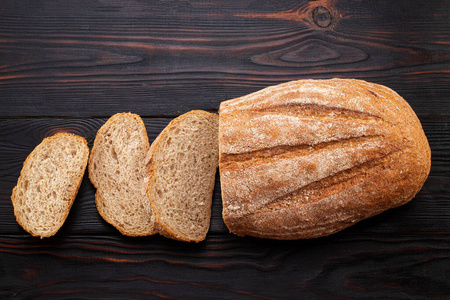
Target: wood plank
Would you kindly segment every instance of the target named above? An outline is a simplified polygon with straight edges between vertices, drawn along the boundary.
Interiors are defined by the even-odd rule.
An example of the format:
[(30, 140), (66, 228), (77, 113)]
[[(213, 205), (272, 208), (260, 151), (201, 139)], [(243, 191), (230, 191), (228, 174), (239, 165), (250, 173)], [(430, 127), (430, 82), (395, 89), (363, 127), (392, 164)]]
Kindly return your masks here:
[[(380, 215), (361, 222), (345, 231), (351, 233), (389, 233), (412, 232), (450, 232), (450, 166), (449, 162), (450, 152), (450, 118), (421, 117), (421, 120), (432, 149), (432, 168), (430, 176), (419, 194), (409, 203), (402, 207), (388, 211)], [(28, 155), (43, 138), (59, 131), (67, 131), (84, 136), (88, 141), (91, 148), (97, 131), (107, 118), (80, 118), (44, 118), (42, 119), (0, 119), (0, 177), (3, 181), (0, 185), (0, 234), (4, 235), (25, 233), (15, 221), (10, 196), (11, 192), (17, 181), (23, 162)], [(94, 200), (95, 191), (86, 174), (67, 221), (58, 234), (63, 236), (76, 234), (107, 235), (118, 235), (117, 231), (101, 219), (97, 212)], [(213, 199), (212, 216), (210, 232), (217, 234), (229, 234), (221, 216), (222, 209), (219, 177), (217, 176)], [(150, 141), (153, 141), (169, 122), (171, 118), (144, 118)]]
[[(295, 79), (343, 77), (360, 78), (389, 86), (409, 101), (419, 115), (448, 115), (450, 103), (447, 99), (449, 92), (449, 10), (445, 8), (445, 1), (433, 1), (411, 5), (409, 1), (379, 2), (375, 4), (369, 1), (277, 1), (276, 5), (261, 1), (246, 2), (234, 0), (221, 1), (220, 5), (210, 1), (170, 2), (156, 2), (114, 1), (104, 4), (88, 1), (77, 1), (76, 7), (71, 3), (32, 1), (23, 6), (9, 0), (3, 1), (0, 10), (0, 86), (1, 102), (0, 117), (51, 116), (108, 116), (117, 111), (139, 111), (142, 116), (175, 116), (192, 109), (217, 110), (221, 101), (247, 94), (267, 86)], [(330, 25), (322, 28), (314, 22), (313, 13), (319, 5), (330, 12)]]
[[(0, 299), (146, 299), (150, 298), (181, 299), (450, 299), (450, 102), (448, 98), (450, 91), (450, 15), (449, 2), (444, 0), (417, 1), (319, 0), (242, 1), (238, 0), (143, 1), (125, 0), (80, 1), (2, 0), (0, 9)], [(206, 241), (197, 244), (177, 242), (160, 236), (137, 238), (124, 237), (99, 217), (94, 204), (94, 189), (86, 175), (68, 220), (55, 237), (44, 239), (32, 238), (15, 222), (10, 196), (25, 158), (43, 138), (59, 131), (69, 131), (86, 137), (91, 148), (96, 131), (113, 113), (131, 111), (143, 115), (151, 142), (172, 118), (192, 109), (200, 109), (216, 112), (221, 101), (250, 93), (270, 85), (296, 79), (333, 77), (359, 78), (389, 86), (406, 99), (420, 117), (432, 149), (432, 172), (421, 191), (409, 204), (386, 212), (329, 237), (309, 240), (279, 241), (237, 237), (229, 233), (221, 218), (220, 182), (217, 176), (213, 200), (211, 228)]]
[(109, 297), (124, 299), (145, 299), (149, 297), (171, 299), (415, 299), (446, 298), (450, 296), (449, 272), (450, 268), (450, 235), (380, 235), (368, 236), (338, 234), (332, 237), (302, 241), (272, 241), (257, 239), (210, 235), (206, 241), (198, 244), (190, 244), (168, 240), (161, 237), (132, 239), (118, 236), (74, 236), (42, 240), (21, 236), (0, 236), (0, 298), (5, 299), (47, 299), (80, 298), (87, 299)]

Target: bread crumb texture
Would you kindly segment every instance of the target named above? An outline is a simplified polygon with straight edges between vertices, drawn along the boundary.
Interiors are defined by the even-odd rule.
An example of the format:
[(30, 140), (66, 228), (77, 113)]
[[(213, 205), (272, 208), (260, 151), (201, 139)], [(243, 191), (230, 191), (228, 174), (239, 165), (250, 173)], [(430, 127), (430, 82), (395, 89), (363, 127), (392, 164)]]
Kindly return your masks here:
[(25, 230), (34, 236), (47, 237), (54, 235), (64, 223), (76, 196), (84, 174), (89, 154), (89, 149), (84, 138), (69, 133), (59, 133), (53, 136), (46, 138), (33, 150), (24, 163), (17, 185), (14, 189), (11, 197), (17, 221)]
[(152, 144), (149, 159), (150, 178), (147, 192), (156, 216), (156, 220), (159, 225), (161, 234), (177, 240), (198, 242), (205, 239), (210, 223), (212, 196), (215, 180), (215, 175), (218, 165), (218, 116), (204, 111), (192, 111), (173, 120)]
[(103, 218), (119, 230), (122, 234), (130, 236), (144, 236), (154, 234), (154, 217), (146, 193), (146, 185), (144, 181), (146, 172), (145, 165), (145, 158), (149, 148), (149, 142), (144, 123), (138, 115), (130, 113), (121, 113), (113, 116), (100, 128), (95, 139), (89, 162), (89, 178), (97, 189), (96, 196), (96, 203), (98, 211)]

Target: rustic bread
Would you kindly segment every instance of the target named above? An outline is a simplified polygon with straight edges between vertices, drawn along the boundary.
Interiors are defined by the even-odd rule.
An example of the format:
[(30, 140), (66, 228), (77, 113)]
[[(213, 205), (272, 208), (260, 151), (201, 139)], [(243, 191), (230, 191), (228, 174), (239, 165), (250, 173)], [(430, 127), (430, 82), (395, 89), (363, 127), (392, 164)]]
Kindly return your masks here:
[(58, 231), (65, 221), (79, 189), (85, 170), (90, 151), (84, 138), (69, 133), (58, 133), (50, 137), (44, 139), (31, 153), (24, 162), (17, 185), (13, 190), (11, 198), (14, 209), (14, 213), (18, 223), (30, 234), (41, 238), (53, 236)]
[(204, 111), (191, 111), (171, 121), (152, 144), (148, 157), (148, 186), (147, 193), (154, 212), (158, 230), (164, 236), (178, 240), (199, 242), (205, 239), (210, 223), (212, 196), (218, 164), (218, 116)]
[(156, 233), (154, 226), (154, 217), (146, 193), (146, 187), (144, 183), (144, 178), (146, 173), (145, 164), (145, 158), (150, 146), (144, 123), (138, 115), (130, 113), (119, 113), (111, 117), (99, 130), (96, 136), (89, 160), (89, 177), (92, 183), (97, 189), (95, 198), (98, 211), (101, 216), (120, 231), (123, 235), (132, 236), (146, 236)]
[(248, 235), (257, 237), (277, 239), (296, 239), (326, 236), (341, 230), (361, 220), (406, 203), (416, 195), (423, 185), (430, 171), (430, 149), (419, 120), (407, 102), (396, 93), (387, 87), (359, 80), (334, 79), (330, 80), (301, 80), (270, 87), (243, 97), (223, 102), (220, 106), (219, 144), (220, 150), (220, 174), (223, 203), (223, 218), (230, 231), (241, 236)]

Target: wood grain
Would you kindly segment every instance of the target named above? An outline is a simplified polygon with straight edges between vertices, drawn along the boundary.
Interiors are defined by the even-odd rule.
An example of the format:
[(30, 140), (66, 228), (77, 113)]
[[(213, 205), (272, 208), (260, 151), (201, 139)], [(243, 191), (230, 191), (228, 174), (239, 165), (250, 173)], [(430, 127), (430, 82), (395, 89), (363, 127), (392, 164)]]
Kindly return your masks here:
[[(0, 299), (392, 299), (450, 299), (450, 128), (450, 33), (450, 12), (448, 0), (416, 1), (321, 0), (243, 1), (238, 0), (142, 1), (136, 0), (24, 1), (3, 0), (0, 5)], [(94, 190), (86, 175), (67, 222), (54, 238), (40, 240), (27, 235), (14, 220), (10, 196), (25, 158), (43, 138), (60, 131), (72, 132), (85, 137), (91, 146), (97, 131), (111, 114), (130, 111), (143, 116), (151, 142), (172, 118), (195, 108), (216, 112), (221, 101), (241, 96), (278, 83), (299, 79), (333, 77), (363, 79), (388, 86), (405, 98), (419, 116), (431, 146), (432, 154), (431, 174), (417, 197), (406, 205), (361, 222), (331, 237), (301, 241), (276, 241), (237, 237), (229, 233), (222, 220), (220, 184), (217, 176), (213, 200), (211, 228), (206, 241), (198, 244), (176, 242), (159, 236), (140, 238), (125, 238), (99, 217), (94, 204)]]
[(390, 236), (338, 236), (306, 241), (287, 241), (275, 243), (257, 239), (217, 236), (213, 235), (201, 244), (187, 244), (156, 237), (133, 239), (117, 236), (112, 237), (96, 236), (76, 236), (42, 241), (24, 239), (19, 236), (0, 236), (0, 262), (3, 266), (0, 280), (5, 288), (0, 294), (3, 299), (23, 298), (44, 299), (79, 298), (84, 299), (113, 297), (117, 299), (142, 299), (146, 298), (184, 299), (364, 299), (370, 295), (370, 299), (413, 299), (438, 298), (449, 294), (450, 240), (448, 236), (435, 235), (394, 237)]
[[(370, 5), (364, 1), (356, 4), (351, 1), (278, 1), (275, 6), (262, 1), (247, 2), (228, 0), (218, 4), (204, 1), (180, 2), (159, 2), (109, 1), (103, 4), (99, 2), (79, 1), (77, 5), (65, 3), (32, 1), (19, 6), (13, 1), (3, 1), (0, 11), (0, 91), (3, 104), (0, 117), (21, 116), (108, 116), (114, 114), (119, 106), (123, 111), (136, 110), (143, 116), (175, 116), (193, 109), (217, 110), (221, 101), (244, 95), (267, 86), (295, 79), (310, 78), (354, 77), (390, 86), (409, 101), (418, 114), (443, 114), (450, 108), (446, 92), (449, 80), (449, 10), (442, 9), (442, 1), (427, 1), (426, 9), (409, 5), (407, 1), (385, 2)], [(333, 15), (331, 25), (325, 28), (317, 26), (311, 16), (317, 6), (326, 8)]]

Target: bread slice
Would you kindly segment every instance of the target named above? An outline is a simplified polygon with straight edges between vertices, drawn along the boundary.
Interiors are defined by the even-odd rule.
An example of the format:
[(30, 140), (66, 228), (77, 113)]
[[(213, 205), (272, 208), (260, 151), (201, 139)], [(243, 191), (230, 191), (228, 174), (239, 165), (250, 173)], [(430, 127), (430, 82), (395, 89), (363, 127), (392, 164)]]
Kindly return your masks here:
[(147, 236), (155, 233), (153, 213), (146, 195), (146, 187), (144, 183), (144, 177), (146, 173), (145, 164), (145, 158), (150, 147), (146, 130), (144, 123), (138, 115), (130, 113), (119, 113), (111, 117), (99, 130), (95, 139), (89, 160), (89, 177), (92, 183), (97, 189), (95, 198), (99, 214), (109, 223), (118, 229), (123, 235), (132, 236)]
[(58, 133), (43, 140), (31, 153), (24, 162), (17, 185), (13, 190), (11, 198), (14, 209), (14, 213), (18, 223), (30, 234), (41, 238), (53, 236), (58, 231), (65, 221), (79, 189), (85, 170), (90, 151), (84, 138), (67, 133)]
[(173, 120), (160, 134), (152, 144), (148, 157), (148, 165), (149, 179), (147, 193), (152, 207), (154, 211), (159, 233), (167, 237), (178, 240), (199, 242), (205, 239), (210, 223), (212, 196), (218, 164), (218, 115), (198, 110), (189, 112)]

